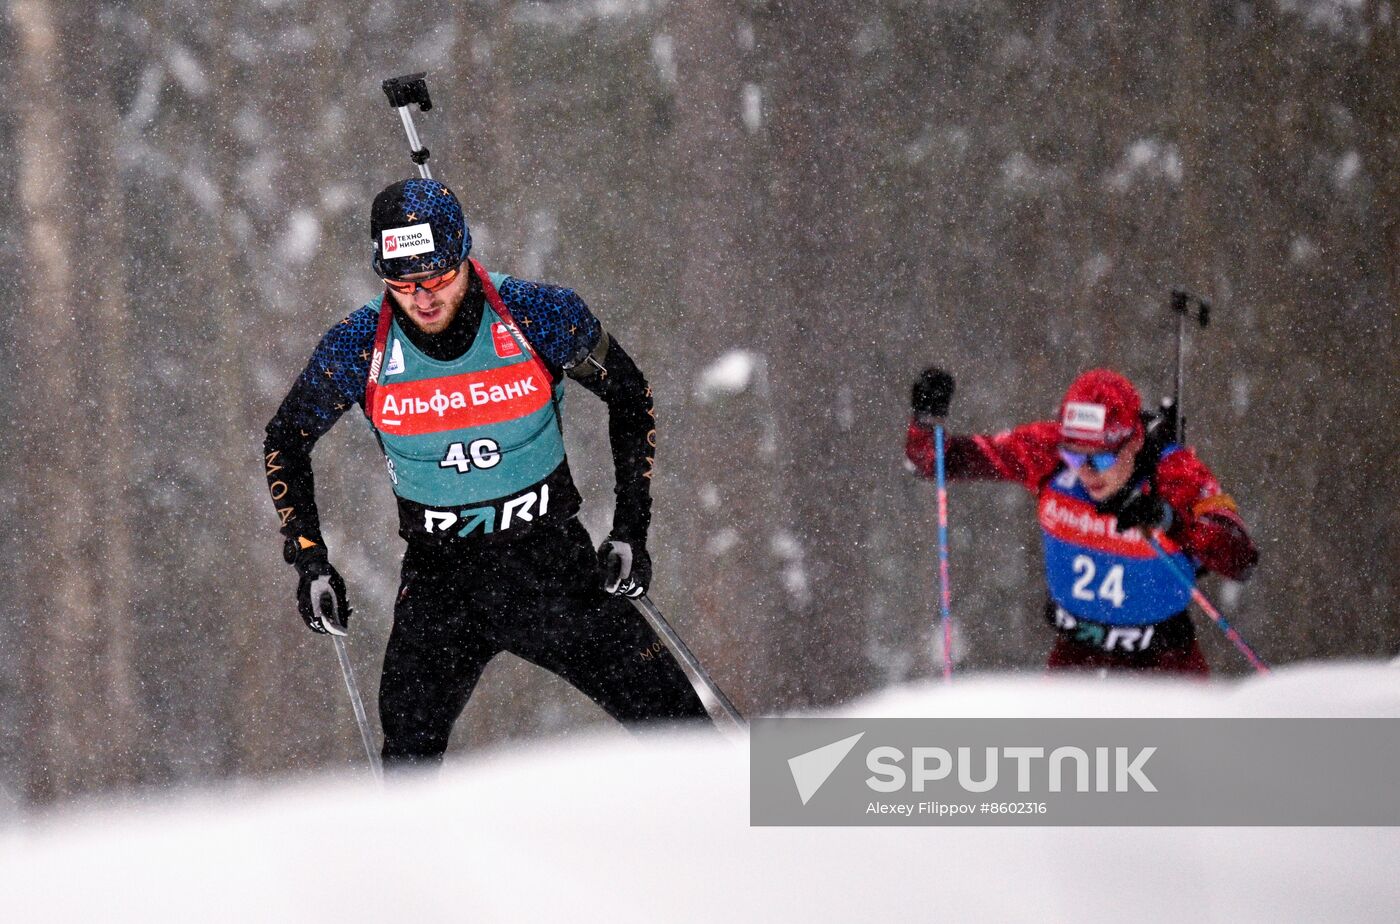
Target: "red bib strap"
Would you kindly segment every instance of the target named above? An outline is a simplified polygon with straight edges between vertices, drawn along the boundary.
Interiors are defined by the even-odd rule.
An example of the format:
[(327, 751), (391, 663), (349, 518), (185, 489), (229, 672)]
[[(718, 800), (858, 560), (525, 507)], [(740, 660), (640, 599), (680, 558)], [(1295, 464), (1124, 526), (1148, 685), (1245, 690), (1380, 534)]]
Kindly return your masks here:
[(491, 306), (514, 337), (521, 343), (533, 362), (537, 364), (542, 371), (546, 381), (553, 385), (554, 380), (548, 368), (538, 355), (530, 342), (519, 329), (512, 316), (484, 268), (474, 259), (468, 261), (482, 284), (484, 295)]
[(387, 288), (381, 297), (381, 307), (365, 390), (364, 409), (367, 416), (372, 416), (374, 398), (378, 385), (377, 379), (381, 368), (387, 343), (388, 333), (392, 318), (392, 308)]

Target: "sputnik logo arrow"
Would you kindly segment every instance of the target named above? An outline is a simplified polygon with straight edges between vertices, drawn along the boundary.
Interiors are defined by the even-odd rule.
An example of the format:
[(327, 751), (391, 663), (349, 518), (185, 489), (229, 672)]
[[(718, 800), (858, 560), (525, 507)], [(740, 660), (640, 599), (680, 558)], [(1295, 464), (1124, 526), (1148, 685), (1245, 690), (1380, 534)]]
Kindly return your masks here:
[(789, 759), (788, 764), (803, 805), (806, 805), (850, 752), (866, 732), (862, 732)]

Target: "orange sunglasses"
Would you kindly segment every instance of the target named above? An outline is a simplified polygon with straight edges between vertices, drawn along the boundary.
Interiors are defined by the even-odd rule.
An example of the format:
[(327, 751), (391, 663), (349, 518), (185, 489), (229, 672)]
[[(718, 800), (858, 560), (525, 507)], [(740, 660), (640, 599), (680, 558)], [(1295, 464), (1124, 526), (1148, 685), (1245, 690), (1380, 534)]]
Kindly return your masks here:
[(435, 276), (417, 280), (383, 279), (387, 286), (397, 292), (407, 295), (414, 295), (419, 287), (429, 293), (434, 293), (452, 284), (461, 272), (463, 266), (459, 265)]

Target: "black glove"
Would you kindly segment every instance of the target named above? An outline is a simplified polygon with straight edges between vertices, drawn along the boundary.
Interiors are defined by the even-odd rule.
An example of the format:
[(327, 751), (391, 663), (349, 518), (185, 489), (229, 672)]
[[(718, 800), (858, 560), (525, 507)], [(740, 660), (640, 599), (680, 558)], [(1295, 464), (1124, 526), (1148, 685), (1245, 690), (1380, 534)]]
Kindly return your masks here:
[(652, 576), (651, 561), (644, 543), (609, 538), (599, 549), (598, 556), (604, 579), (604, 590), (609, 594), (637, 598), (646, 593)]
[(299, 578), (297, 593), (299, 613), (312, 632), (345, 636), (352, 610), (348, 606), (344, 581), (329, 561), (326, 549), (319, 545), (299, 550), (290, 539), (283, 555), (297, 570)]
[(1140, 528), (1147, 532), (1157, 529), (1165, 531), (1171, 527), (1174, 517), (1170, 506), (1160, 496), (1144, 492), (1133, 493), (1122, 505), (1116, 514), (1117, 528), (1122, 531), (1134, 528)]
[(932, 367), (925, 370), (912, 388), (911, 405), (914, 412), (919, 418), (938, 419), (947, 416), (955, 390), (955, 382), (953, 376), (942, 368)]

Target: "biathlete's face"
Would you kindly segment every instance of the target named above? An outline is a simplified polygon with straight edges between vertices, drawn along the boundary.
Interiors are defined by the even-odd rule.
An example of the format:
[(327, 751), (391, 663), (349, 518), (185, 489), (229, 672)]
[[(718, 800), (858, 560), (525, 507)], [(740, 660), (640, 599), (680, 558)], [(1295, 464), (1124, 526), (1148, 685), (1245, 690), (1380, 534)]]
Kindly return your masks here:
[(1102, 501), (1124, 488), (1132, 474), (1135, 456), (1143, 448), (1144, 438), (1138, 435), (1119, 448), (1111, 465), (1105, 468), (1099, 469), (1100, 457), (1104, 454), (1103, 447), (1072, 443), (1062, 444), (1060, 448), (1067, 465), (1072, 461), (1080, 463), (1071, 466), (1078, 479), (1093, 500)]
[[(388, 293), (403, 313), (425, 334), (440, 334), (449, 326), (463, 302), (469, 283), (469, 276), (464, 264), (441, 273), (425, 273), (413, 274), (388, 283)], [(413, 283), (411, 291), (404, 293), (405, 283)]]

